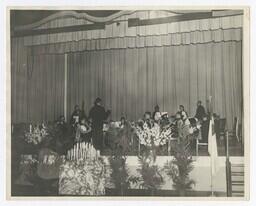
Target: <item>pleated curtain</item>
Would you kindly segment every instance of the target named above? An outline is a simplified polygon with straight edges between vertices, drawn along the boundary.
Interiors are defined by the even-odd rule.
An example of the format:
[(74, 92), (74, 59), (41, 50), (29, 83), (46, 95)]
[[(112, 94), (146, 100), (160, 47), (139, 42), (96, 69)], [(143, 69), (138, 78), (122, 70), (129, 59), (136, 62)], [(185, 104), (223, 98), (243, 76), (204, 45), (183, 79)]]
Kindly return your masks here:
[(180, 104), (184, 105), (190, 116), (194, 116), (196, 109), (196, 101), (201, 100), (206, 107), (206, 101), (211, 95), (214, 112), (224, 118), (227, 118), (229, 129), (235, 116), (241, 119), (242, 105), (242, 46), (241, 41), (230, 41), (225, 42), (158, 47), (118, 49), (78, 52), (68, 54), (68, 114), (71, 114), (73, 107), (77, 104), (81, 105), (83, 100), (85, 103), (85, 111), (88, 112), (96, 97), (101, 97), (106, 108), (112, 110), (111, 119), (118, 120), (122, 115), (131, 120), (136, 120), (142, 117), (145, 111), (153, 111), (154, 105), (159, 105), (162, 111), (167, 112), (171, 115), (176, 113)]
[[(47, 121), (52, 121), (56, 120), (59, 116), (63, 114), (64, 108), (64, 55), (40, 55), (38, 56), (28, 56), (28, 63), (26, 72), (25, 77), (25, 85), (21, 84), (21, 87), (15, 87), (15, 83), (22, 80), (21, 76), (20, 78), (13, 79), (12, 84), (13, 85), (12, 90), (12, 122), (24, 122), (41, 123)], [(15, 75), (12, 76), (15, 78)]]
[(64, 108), (64, 55), (42, 55), (38, 56), (32, 56), (31, 63), (31, 74), (29, 75), (28, 82), (28, 121), (33, 122), (51, 121), (56, 120), (59, 116), (63, 114)]

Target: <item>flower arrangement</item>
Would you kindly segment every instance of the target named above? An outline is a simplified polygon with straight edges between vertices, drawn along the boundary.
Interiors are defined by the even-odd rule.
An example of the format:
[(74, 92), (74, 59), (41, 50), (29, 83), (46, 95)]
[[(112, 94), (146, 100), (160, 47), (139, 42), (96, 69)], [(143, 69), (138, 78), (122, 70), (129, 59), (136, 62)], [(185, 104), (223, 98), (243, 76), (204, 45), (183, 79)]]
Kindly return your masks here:
[(59, 193), (65, 195), (105, 195), (105, 181), (107, 174), (105, 164), (98, 151), (90, 144), (82, 142), (75, 144), (68, 152), (66, 158), (60, 167), (59, 184)]
[(21, 155), (21, 159), (20, 164), (23, 165), (29, 165), (38, 163), (38, 161), (35, 155)]
[(30, 131), (25, 133), (25, 140), (27, 143), (31, 143), (32, 144), (37, 145), (43, 141), (46, 137), (48, 137), (49, 134), (45, 125), (43, 123), (42, 126), (35, 125), (37, 126), (33, 127), (32, 126), (31, 124), (30, 127)]
[(151, 128), (146, 122), (144, 123), (143, 123), (142, 127), (138, 125), (135, 127), (135, 131), (139, 139), (140, 143), (140, 144), (151, 147), (153, 146), (157, 146), (164, 145), (167, 143), (168, 139), (172, 137), (173, 135), (173, 129), (171, 124), (168, 125), (168, 126), (161, 128), (159, 124), (155, 123), (154, 123)]
[(46, 165), (53, 165), (57, 162), (57, 158), (59, 158), (55, 155), (51, 155), (53, 154), (49, 155), (45, 155), (43, 159), (42, 163)]
[(19, 177), (16, 179), (15, 184), (27, 185), (31, 185), (34, 183), (36, 176), (36, 172), (38, 161), (36, 156), (34, 155), (21, 155), (21, 158), (19, 168)]
[(93, 159), (85, 161), (84, 160), (72, 161), (66, 161), (60, 166), (59, 187), (59, 194), (66, 195), (105, 195), (105, 190), (106, 168), (104, 163), (102, 159), (98, 158), (99, 159)]

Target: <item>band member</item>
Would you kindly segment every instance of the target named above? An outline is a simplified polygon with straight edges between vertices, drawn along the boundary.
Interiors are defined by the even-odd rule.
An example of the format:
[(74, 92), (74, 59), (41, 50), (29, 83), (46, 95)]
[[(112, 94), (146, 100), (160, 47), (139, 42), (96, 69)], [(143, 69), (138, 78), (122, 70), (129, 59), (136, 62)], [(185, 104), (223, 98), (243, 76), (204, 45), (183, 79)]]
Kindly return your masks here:
[(74, 113), (73, 111), (70, 122), (73, 127), (76, 128), (77, 125), (80, 121), (82, 117), (82, 112), (77, 104), (74, 109)]
[(76, 134), (76, 142), (84, 141), (85, 142), (91, 142), (91, 128), (89, 124), (89, 123), (85, 117), (84, 116), (81, 120), (80, 124), (77, 125)]
[(89, 118), (92, 122), (92, 139), (94, 147), (98, 150), (102, 150), (103, 140), (103, 121), (107, 119), (111, 112), (110, 110), (106, 111), (105, 112), (105, 108), (102, 105), (102, 101), (100, 98), (96, 98), (94, 105), (91, 109), (89, 113)]
[(154, 111), (152, 117), (155, 122), (160, 122), (161, 118), (161, 114), (160, 109), (158, 105), (156, 105), (154, 109)]
[(61, 115), (56, 122), (57, 127), (58, 127), (63, 134), (67, 133), (68, 131), (68, 124), (66, 123), (64, 115)]
[(149, 128), (152, 128), (154, 126), (154, 122), (151, 117), (151, 112), (145, 112), (143, 122), (144, 120), (144, 124), (145, 122)]
[(57, 121), (56, 124), (58, 128), (59, 133), (59, 137), (61, 140), (62, 141), (66, 143), (69, 141), (70, 141), (70, 128), (68, 124), (66, 123), (65, 118), (62, 114)]
[(179, 111), (176, 113), (179, 113), (181, 116), (182, 119), (184, 115), (185, 116), (187, 117), (188, 115), (186, 111), (185, 110), (184, 106), (183, 105), (179, 105)]
[(58, 126), (59, 125), (65, 125), (66, 124), (64, 115), (61, 115), (56, 122)]
[(203, 120), (206, 116), (205, 108), (202, 106), (202, 102), (200, 100), (197, 102), (197, 106), (195, 118), (196, 118), (200, 121), (204, 121)]
[(125, 117), (122, 116), (120, 120), (120, 125), (119, 126), (120, 128), (124, 128), (127, 122), (126, 121)]

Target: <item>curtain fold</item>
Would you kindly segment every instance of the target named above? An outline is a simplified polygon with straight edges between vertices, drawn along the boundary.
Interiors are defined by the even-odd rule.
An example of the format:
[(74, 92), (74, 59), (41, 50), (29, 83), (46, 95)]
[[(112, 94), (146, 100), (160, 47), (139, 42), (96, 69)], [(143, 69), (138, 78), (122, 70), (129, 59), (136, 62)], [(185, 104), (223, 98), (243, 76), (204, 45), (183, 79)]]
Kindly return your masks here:
[(121, 116), (125, 116), (132, 121), (142, 117), (145, 111), (153, 111), (155, 105), (158, 104), (162, 111), (166, 111), (170, 114), (175, 114), (180, 104), (184, 105), (190, 116), (194, 116), (196, 109), (196, 101), (201, 100), (206, 107), (206, 100), (212, 95), (214, 113), (215, 112), (223, 117), (227, 118), (229, 129), (232, 125), (233, 119), (236, 115), (241, 120), (242, 94), (242, 81), (241, 42), (234, 41), (230, 42), (225, 42), (201, 44), (142, 48), (119, 49), (95, 51), (88, 51), (68, 54), (68, 114), (71, 114), (75, 104), (81, 104), (85, 100), (85, 110), (88, 112), (93, 103), (94, 99), (98, 96), (102, 98), (106, 108), (112, 110), (111, 119), (118, 120)]
[(174, 46), (197, 44), (214, 43), (232, 41), (241, 41), (242, 37), (242, 28), (230, 28), (228, 29), (209, 30), (203, 31), (194, 31), (182, 33), (163, 34), (159, 35), (138, 36), (112, 37), (101, 39), (93, 39), (69, 40), (62, 42), (46, 42), (42, 44), (37, 45), (37, 44), (28, 46), (32, 53), (36, 55), (43, 54), (51, 54), (88, 51), (112, 49), (140, 48), (151, 47)]
[(27, 58), (28, 52), (27, 47), (24, 47), (24, 44), (23, 39), (12, 39), (11, 42), (11, 116), (12, 122), (23, 122), (27, 120), (27, 84), (28, 72), (27, 67), (28, 69)]
[[(242, 41), (229, 41), (225, 42), (212, 42), (201, 44), (176, 45), (168, 46), (101, 50), (68, 53), (68, 72), (67, 111), (70, 115), (75, 105), (85, 101), (85, 111), (88, 112), (95, 98), (99, 96), (103, 99), (105, 107), (112, 110), (111, 118), (117, 120), (124, 116), (131, 120), (141, 118), (145, 111), (152, 111), (156, 104), (160, 105), (161, 110), (173, 114), (177, 111), (179, 103), (184, 105), (190, 116), (195, 114), (197, 100), (202, 100), (205, 107), (207, 98), (212, 95), (214, 112), (227, 119), (228, 127), (232, 128), (233, 117), (237, 117), (242, 120)], [(13, 38), (11, 42), (11, 102), (12, 122), (37, 122), (54, 120), (60, 115), (64, 113), (64, 54), (44, 54), (36, 55), (24, 45), (24, 38)]]
[(30, 56), (28, 61), (32, 61), (31, 68), (31, 75), (28, 80), (28, 87), (27, 91), (28, 95), (28, 117), (27, 121), (32, 122), (52, 121), (57, 119), (59, 116), (64, 114), (64, 55), (41, 55), (37, 56)]
[[(44, 55), (32, 56), (27, 53), (24, 57), (22, 52), (14, 53), (13, 51), (12, 56), (12, 65), (11, 69), (12, 73), (12, 80), (11, 84), (12, 92), (12, 123), (19, 123), (24, 122), (41, 123), (44, 121), (51, 121), (56, 120), (59, 116), (64, 114), (64, 55)], [(20, 49), (15, 51), (21, 51)]]

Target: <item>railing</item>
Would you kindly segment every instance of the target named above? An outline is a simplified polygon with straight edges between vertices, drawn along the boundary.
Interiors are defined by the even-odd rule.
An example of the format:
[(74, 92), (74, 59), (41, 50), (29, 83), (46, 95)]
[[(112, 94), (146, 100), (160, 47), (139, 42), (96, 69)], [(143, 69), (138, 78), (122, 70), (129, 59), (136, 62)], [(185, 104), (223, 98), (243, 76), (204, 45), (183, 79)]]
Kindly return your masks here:
[(232, 195), (232, 187), (231, 172), (231, 164), (229, 158), (229, 134), (227, 130), (226, 135), (226, 142), (225, 146), (226, 154), (226, 177), (227, 193), (227, 197), (231, 197)]

